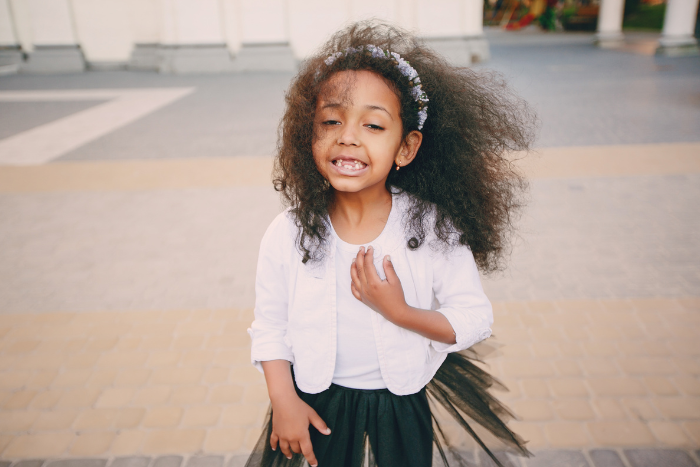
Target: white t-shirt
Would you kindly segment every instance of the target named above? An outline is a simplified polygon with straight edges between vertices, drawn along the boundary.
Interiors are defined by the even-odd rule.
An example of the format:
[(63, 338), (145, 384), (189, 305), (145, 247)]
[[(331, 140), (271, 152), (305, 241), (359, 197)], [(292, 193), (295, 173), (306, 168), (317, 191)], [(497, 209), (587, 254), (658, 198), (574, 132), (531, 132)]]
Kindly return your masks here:
[[(383, 241), (386, 236), (386, 229), (372, 242), (362, 245), (349, 244), (338, 237), (333, 229), (332, 234), (336, 240), (336, 259), (337, 341), (336, 359), (332, 382), (340, 386), (357, 389), (383, 389), (387, 387), (382, 377), (371, 316), (376, 312), (354, 297), (351, 290), (351, 265), (361, 246), (374, 248), (374, 265), (383, 281), (385, 277), (382, 263), (383, 257)], [(393, 205), (389, 217), (396, 214)]]

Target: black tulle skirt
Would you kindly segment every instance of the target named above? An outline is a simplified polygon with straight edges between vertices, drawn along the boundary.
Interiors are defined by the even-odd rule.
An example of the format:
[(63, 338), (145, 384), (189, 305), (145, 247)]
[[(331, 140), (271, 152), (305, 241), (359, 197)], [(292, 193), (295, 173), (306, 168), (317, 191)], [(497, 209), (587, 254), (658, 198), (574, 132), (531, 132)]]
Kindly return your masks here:
[[(471, 351), (449, 354), (431, 382), (418, 393), (399, 397), (386, 389), (372, 390), (352, 389), (334, 385), (319, 394), (306, 394), (297, 389), (298, 395), (316, 411), (332, 430), (330, 435), (322, 435), (313, 426), (309, 427), (313, 448), (319, 467), (429, 467), (433, 466), (458, 467), (474, 466), (476, 457), (484, 458), (486, 465), (508, 466), (509, 462), (502, 452), (511, 452), (518, 455), (530, 456), (522, 439), (507, 427), (506, 421), (512, 417), (511, 412), (489, 392), (492, 388), (505, 389), (503, 385), (476, 364), (476, 354)], [(269, 412), (263, 431), (245, 467), (301, 467), (306, 461), (300, 453), (295, 455), (288, 460), (279, 449), (271, 451), (272, 416)]]

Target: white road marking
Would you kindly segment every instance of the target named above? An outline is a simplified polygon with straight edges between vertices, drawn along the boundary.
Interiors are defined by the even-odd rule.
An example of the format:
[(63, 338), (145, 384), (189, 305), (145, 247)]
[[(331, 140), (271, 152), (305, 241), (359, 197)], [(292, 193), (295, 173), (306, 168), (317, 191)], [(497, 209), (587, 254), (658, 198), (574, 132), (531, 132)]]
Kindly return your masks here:
[(49, 162), (83, 145), (101, 137), (181, 98), (193, 92), (195, 88), (148, 88), (144, 89), (107, 89), (85, 90), (31, 91), (0, 91), (0, 101), (65, 101), (110, 99), (109, 101), (71, 115), (0, 140), (0, 164), (9, 165), (37, 165)]

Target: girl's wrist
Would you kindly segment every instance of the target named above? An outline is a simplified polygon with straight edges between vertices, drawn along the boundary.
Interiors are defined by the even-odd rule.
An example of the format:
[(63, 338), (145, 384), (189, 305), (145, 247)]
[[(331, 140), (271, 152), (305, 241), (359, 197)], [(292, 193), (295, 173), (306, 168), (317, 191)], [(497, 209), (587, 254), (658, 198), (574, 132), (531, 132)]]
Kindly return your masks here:
[(394, 319), (390, 320), (394, 324), (400, 327), (408, 328), (410, 323), (412, 322), (412, 315), (418, 311), (411, 307), (405, 303), (400, 307), (399, 311), (394, 314)]

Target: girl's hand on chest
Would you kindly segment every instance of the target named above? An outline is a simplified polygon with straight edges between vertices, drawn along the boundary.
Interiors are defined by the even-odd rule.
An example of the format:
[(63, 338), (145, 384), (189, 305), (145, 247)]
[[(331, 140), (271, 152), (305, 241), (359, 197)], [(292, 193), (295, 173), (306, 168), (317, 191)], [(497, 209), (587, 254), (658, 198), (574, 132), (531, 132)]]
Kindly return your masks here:
[(386, 280), (381, 279), (375, 267), (373, 257), (374, 250), (371, 246), (365, 251), (365, 247), (361, 247), (351, 266), (351, 291), (355, 297), (393, 323), (398, 325), (409, 310), (405, 300), (402, 286), (388, 255), (384, 257), (382, 264), (386, 276)]

